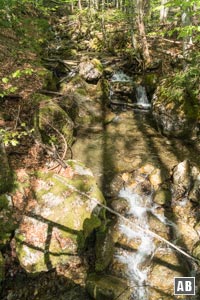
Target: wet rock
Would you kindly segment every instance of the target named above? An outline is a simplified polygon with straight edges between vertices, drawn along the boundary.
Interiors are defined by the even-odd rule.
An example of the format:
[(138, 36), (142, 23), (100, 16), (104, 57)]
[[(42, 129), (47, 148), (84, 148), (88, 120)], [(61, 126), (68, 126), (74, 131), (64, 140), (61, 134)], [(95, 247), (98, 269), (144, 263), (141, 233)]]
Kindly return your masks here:
[(129, 204), (126, 199), (122, 198), (118, 198), (114, 200), (113, 200), (111, 204), (112, 209), (121, 214), (123, 214), (129, 211), (130, 207), (129, 208)]
[(197, 230), (195, 226), (196, 225), (197, 227), (197, 222), (196, 217), (194, 213), (194, 208), (192, 202), (191, 203), (187, 197), (182, 197), (181, 200), (175, 202), (172, 206), (172, 213), (173, 218), (175, 221), (176, 227), (174, 233), (175, 238), (178, 245), (185, 248), (191, 254), (193, 248), (195, 244), (199, 239), (198, 231)]
[[(149, 213), (149, 226), (150, 230), (154, 232), (160, 236), (168, 240), (169, 238), (169, 230), (168, 226), (159, 220), (158, 217), (151, 213), (150, 215)], [(160, 242), (157, 240), (155, 240), (155, 243)]]
[[(108, 300), (120, 299), (126, 300), (130, 299), (130, 292), (124, 293), (128, 288), (126, 281), (116, 277), (108, 275), (102, 275), (90, 274), (87, 279), (86, 286), (87, 289), (90, 295), (96, 300), (103, 300), (101, 299)], [(123, 292), (123, 298), (119, 298), (122, 294)]]
[[(36, 273), (54, 268), (59, 266), (76, 264), (77, 259), (79, 265), (83, 264), (79, 255), (81, 250), (85, 245), (86, 238), (90, 235), (93, 230), (101, 225), (101, 218), (99, 215), (99, 209), (95, 214), (95, 210), (97, 203), (92, 199), (97, 199), (100, 203), (104, 202), (103, 196), (97, 186), (94, 178), (90, 170), (86, 168), (80, 163), (71, 160), (66, 162), (68, 166), (65, 177), (51, 172), (39, 172), (32, 187), (34, 192), (32, 196), (29, 200), (27, 210), (21, 223), (15, 235), (16, 249), (17, 256), (21, 265), (27, 272)], [(73, 271), (71, 275), (77, 274)]]
[(5, 262), (2, 254), (0, 251), (0, 282), (4, 279), (5, 271)]
[(101, 63), (98, 59), (94, 59), (90, 61), (84, 61), (79, 64), (79, 75), (83, 77), (86, 81), (91, 82), (97, 82), (101, 77), (103, 73), (103, 67)]
[(60, 138), (57, 131), (58, 131), (63, 135), (68, 145), (71, 146), (73, 139), (73, 123), (72, 121), (66, 112), (57, 104), (53, 101), (47, 98), (40, 101), (39, 106), (39, 110), (37, 114), (35, 116), (35, 126), (37, 131), (37, 126), (41, 134), (44, 142), (52, 143), (56, 143), (55, 136), (59, 136), (56, 138)]
[(138, 171), (140, 174), (144, 174), (149, 175), (154, 171), (155, 167), (156, 166), (151, 165), (153, 164), (147, 163), (146, 164), (139, 168)]
[(153, 259), (153, 265), (151, 269), (148, 277), (148, 281), (149, 281), (151, 286), (149, 299), (152, 300), (157, 300), (161, 299), (163, 294), (172, 297), (174, 293), (174, 277), (182, 277), (186, 275), (187, 274), (187, 270), (185, 269), (184, 265), (180, 265), (180, 262), (177, 253), (176, 253), (170, 249), (165, 248), (165, 249), (157, 251)]
[(153, 197), (153, 201), (159, 205), (163, 205), (168, 204), (170, 203), (172, 198), (172, 194), (170, 190), (169, 189), (165, 189), (161, 187), (159, 188), (157, 189), (159, 190), (156, 190)]
[(149, 180), (154, 189), (158, 189), (159, 186), (165, 181), (166, 177), (167, 176), (163, 174), (165, 173), (161, 171), (163, 170), (156, 168), (158, 169), (154, 169), (149, 176)]

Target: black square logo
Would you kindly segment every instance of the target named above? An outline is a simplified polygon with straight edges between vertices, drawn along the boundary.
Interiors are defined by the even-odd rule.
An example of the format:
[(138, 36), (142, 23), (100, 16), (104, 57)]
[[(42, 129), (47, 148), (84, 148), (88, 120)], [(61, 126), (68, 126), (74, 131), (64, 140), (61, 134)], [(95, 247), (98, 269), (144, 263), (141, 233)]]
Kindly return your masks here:
[(195, 295), (195, 277), (175, 277), (174, 280), (174, 295)]

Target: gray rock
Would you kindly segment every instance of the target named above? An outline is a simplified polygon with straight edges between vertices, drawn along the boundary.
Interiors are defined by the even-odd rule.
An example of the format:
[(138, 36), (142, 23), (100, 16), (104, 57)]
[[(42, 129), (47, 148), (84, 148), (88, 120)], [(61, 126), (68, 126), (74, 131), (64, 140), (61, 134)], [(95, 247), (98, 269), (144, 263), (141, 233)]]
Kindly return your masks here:
[(182, 187), (186, 190), (190, 188), (191, 184), (190, 166), (190, 164), (188, 160), (184, 160), (184, 161), (180, 163), (174, 168), (173, 173), (173, 182), (176, 187)]
[(96, 59), (94, 59), (90, 61), (84, 61), (79, 64), (79, 75), (81, 75), (86, 81), (90, 82), (94, 82), (98, 81), (101, 77), (103, 73), (103, 69), (102, 65), (100, 61)]

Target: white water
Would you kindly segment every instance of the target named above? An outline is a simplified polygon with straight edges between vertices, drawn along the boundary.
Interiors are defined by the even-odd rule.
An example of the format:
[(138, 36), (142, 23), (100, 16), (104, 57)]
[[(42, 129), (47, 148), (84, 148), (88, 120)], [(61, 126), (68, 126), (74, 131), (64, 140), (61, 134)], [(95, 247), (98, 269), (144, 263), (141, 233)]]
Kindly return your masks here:
[[(131, 229), (125, 225), (121, 224), (119, 229), (129, 240), (136, 239), (140, 241), (140, 245), (135, 253), (126, 254), (126, 256), (122, 255), (118, 255), (117, 257), (120, 262), (126, 264), (128, 269), (128, 274), (131, 283), (134, 288), (134, 292), (133, 293), (134, 299), (139, 300), (141, 299), (146, 300), (148, 299), (148, 292), (146, 287), (147, 283), (148, 267), (141, 267), (142, 263), (143, 265), (149, 256), (150, 257), (154, 251), (155, 247), (152, 237), (148, 236), (142, 231)], [(151, 196), (142, 197), (130, 189), (126, 188), (120, 191), (119, 196), (124, 198), (128, 201), (130, 208), (129, 213), (134, 219), (134, 224), (138, 225), (144, 229), (149, 229), (148, 222), (148, 214), (149, 208), (151, 204)]]
[(127, 75), (122, 71), (117, 71), (119, 72), (114, 73), (112, 77), (111, 78), (111, 82), (132, 82), (132, 78)]
[(144, 87), (140, 85), (136, 87), (136, 94), (137, 104), (143, 107), (144, 108), (150, 108), (151, 105), (149, 101), (148, 100), (145, 87)]
[[(152, 237), (137, 229), (130, 228), (130, 227), (120, 223), (119, 228), (120, 232), (127, 237), (128, 241), (133, 240), (139, 242), (139, 246), (136, 252), (128, 252), (115, 256), (119, 261), (127, 266), (127, 274), (129, 278), (131, 284), (133, 288), (133, 296), (134, 300), (149, 300), (148, 289), (148, 280), (149, 264), (156, 250), (156, 248)], [(158, 213), (156, 209), (157, 209), (157, 205), (153, 203), (151, 195), (146, 195), (140, 196), (133, 190), (129, 188), (124, 188), (120, 191), (119, 196), (126, 199), (129, 204), (130, 208), (128, 213), (131, 219), (135, 224), (137, 226), (139, 226), (146, 230), (150, 229), (148, 222), (148, 216), (150, 212), (157, 217), (161, 222), (167, 225), (172, 226), (176, 229), (174, 223), (169, 221), (164, 215), (164, 213)]]

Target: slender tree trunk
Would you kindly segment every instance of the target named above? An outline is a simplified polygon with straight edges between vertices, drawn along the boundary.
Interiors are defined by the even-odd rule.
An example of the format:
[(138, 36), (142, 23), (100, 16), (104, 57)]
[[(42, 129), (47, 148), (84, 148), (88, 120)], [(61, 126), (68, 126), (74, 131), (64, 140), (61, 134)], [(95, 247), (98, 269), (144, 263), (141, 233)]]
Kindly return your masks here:
[(78, 9), (80, 9), (81, 11), (82, 7), (81, 0), (78, 0)]
[[(183, 40), (183, 54), (184, 58), (187, 58), (188, 54), (188, 51), (193, 42), (192, 41), (192, 35), (188, 34), (189, 35), (184, 35)], [(183, 28), (191, 25), (192, 21), (191, 22), (190, 9), (189, 7), (185, 9), (186, 10), (182, 12), (182, 17), (181, 15), (182, 22), (182, 26)], [(184, 67), (183, 65), (184, 69), (186, 66), (186, 62), (184, 62)], [(187, 1), (188, 3), (188, 0)]]
[(166, 22), (168, 14), (169, 8), (164, 5), (169, 1), (167, 0), (161, 0), (161, 4), (160, 15), (160, 22), (164, 24)]
[(146, 36), (144, 20), (144, 4), (143, 0), (137, 0), (137, 18), (138, 30), (142, 46), (143, 54), (144, 59), (146, 64), (149, 64), (151, 60), (149, 52), (149, 49), (147, 40)]

